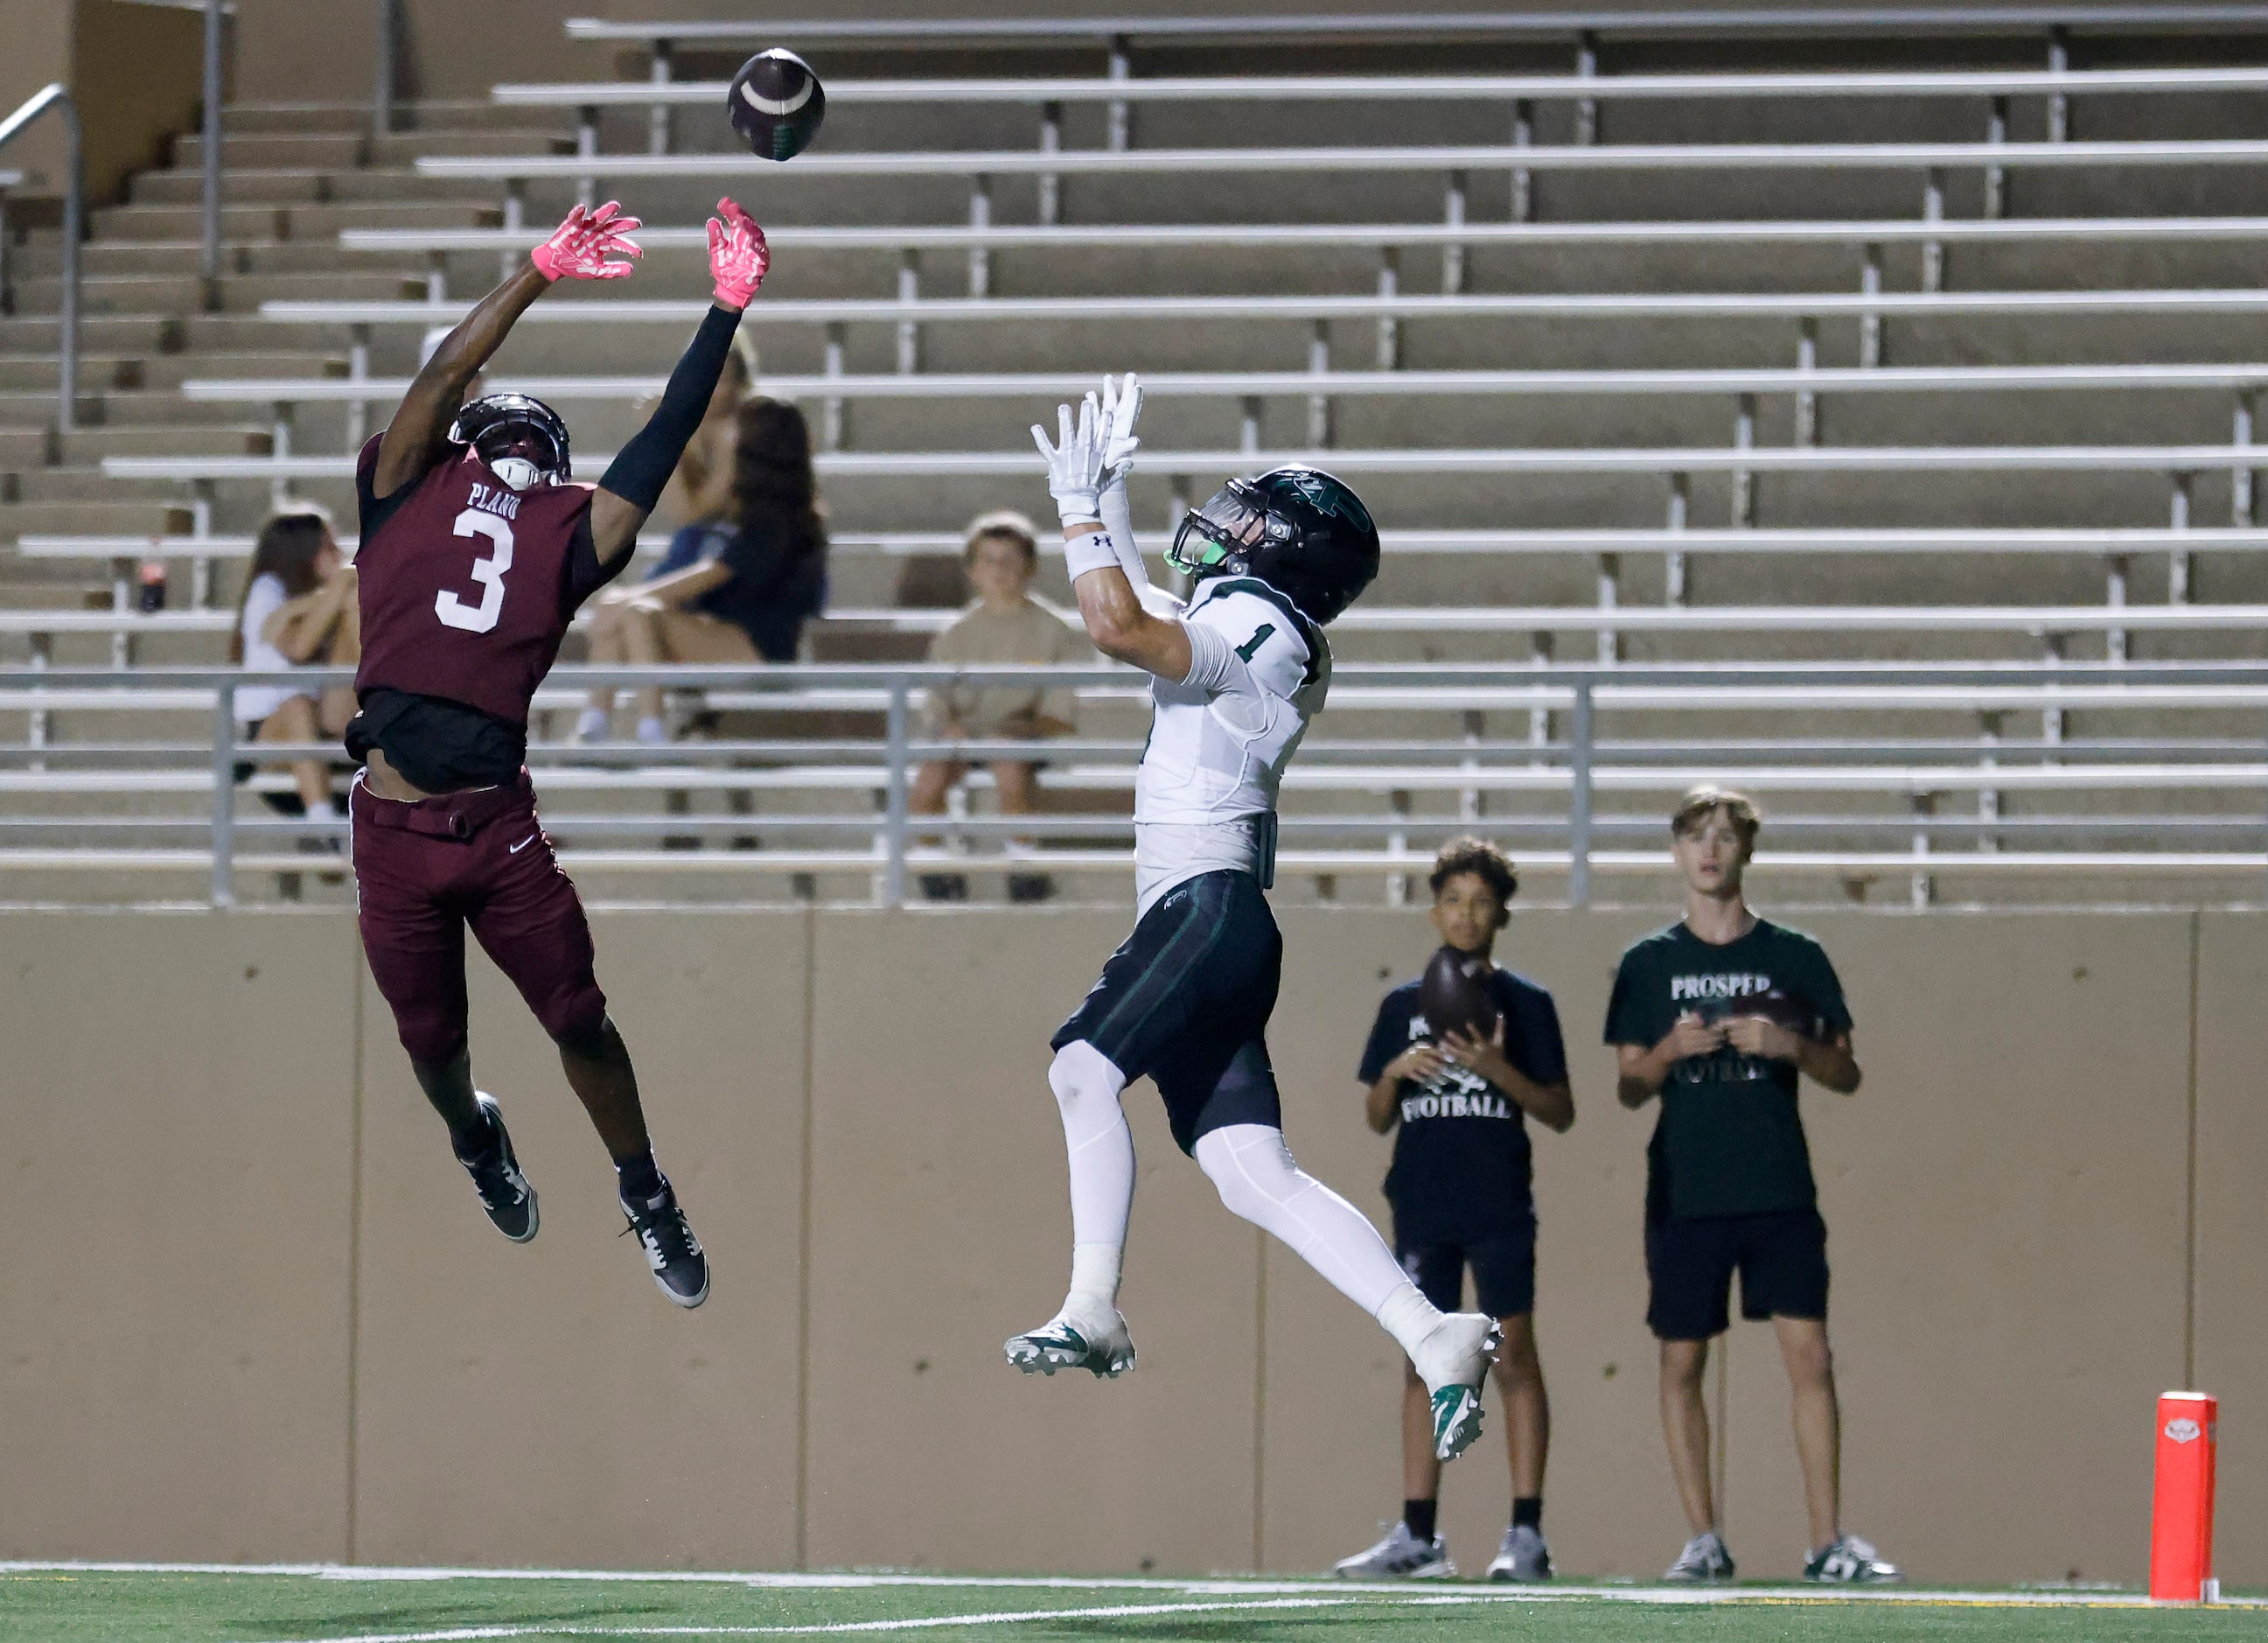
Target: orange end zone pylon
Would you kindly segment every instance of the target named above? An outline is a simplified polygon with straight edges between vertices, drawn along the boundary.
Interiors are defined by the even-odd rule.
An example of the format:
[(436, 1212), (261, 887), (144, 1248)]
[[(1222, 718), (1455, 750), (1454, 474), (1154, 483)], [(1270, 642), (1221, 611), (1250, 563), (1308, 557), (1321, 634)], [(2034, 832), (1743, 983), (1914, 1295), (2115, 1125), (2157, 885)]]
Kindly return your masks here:
[(2218, 1583), (2212, 1573), (2218, 1399), (2202, 1393), (2178, 1391), (2163, 1394), (2158, 1402), (2149, 1593), (2152, 1599), (2192, 1602), (2218, 1600)]

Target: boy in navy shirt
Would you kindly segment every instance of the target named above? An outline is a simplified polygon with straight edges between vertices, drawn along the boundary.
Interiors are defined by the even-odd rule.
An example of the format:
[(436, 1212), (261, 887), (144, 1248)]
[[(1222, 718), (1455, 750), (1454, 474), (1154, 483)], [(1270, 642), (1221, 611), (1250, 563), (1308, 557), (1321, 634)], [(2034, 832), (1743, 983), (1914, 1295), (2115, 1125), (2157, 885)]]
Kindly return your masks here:
[[(1504, 1337), (1495, 1372), (1505, 1403), (1513, 1498), (1512, 1521), (1488, 1576), (1496, 1580), (1548, 1580), (1552, 1569), (1540, 1526), (1550, 1411), (1533, 1331), (1535, 1228), (1525, 1116), (1564, 1132), (1575, 1117), (1560, 1030), (1550, 993), (1530, 980), (1497, 968), (1491, 981), (1500, 1019), (1489, 1040), (1436, 1032), (1420, 1011), (1418, 982), (1398, 986), (1383, 999), (1359, 1071), (1371, 1128), (1382, 1135), (1400, 1125), (1385, 1190), (1393, 1209), (1396, 1251), (1413, 1280), (1437, 1308), (1457, 1309), (1467, 1264), (1473, 1270), (1476, 1309), (1500, 1320)], [(1456, 1573), (1435, 1523), (1440, 1476), (1424, 1387), (1411, 1376), (1404, 1393), (1404, 1513), (1383, 1541), (1336, 1566), (1343, 1578), (1442, 1578)], [(1495, 844), (1466, 836), (1442, 847), (1430, 877), (1432, 923), (1447, 946), (1486, 958), (1507, 921), (1517, 880), (1512, 864)]]

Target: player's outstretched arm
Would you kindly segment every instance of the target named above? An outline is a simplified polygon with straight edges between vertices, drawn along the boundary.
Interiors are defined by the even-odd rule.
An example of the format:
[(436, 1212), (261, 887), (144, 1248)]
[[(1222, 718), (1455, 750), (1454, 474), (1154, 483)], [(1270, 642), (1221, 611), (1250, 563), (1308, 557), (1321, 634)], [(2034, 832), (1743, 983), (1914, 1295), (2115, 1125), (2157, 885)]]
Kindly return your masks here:
[(1096, 395), (1089, 394), (1075, 417), (1070, 406), (1059, 407), (1059, 439), (1051, 446), (1042, 427), (1033, 427), (1035, 444), (1048, 466), (1049, 488), (1064, 524), (1066, 561), (1083, 622), (1090, 637), (1102, 653), (1176, 682), (1188, 679), (1194, 658), (1189, 633), (1181, 622), (1155, 616), (1145, 609), (1121, 562), (1119, 551), (1101, 518), (1101, 494), (1106, 483), (1108, 438)]
[(617, 203), (610, 202), (594, 210), (578, 203), (525, 265), (490, 292), (444, 340), (417, 374), (383, 436), (372, 483), (373, 495), (382, 499), (416, 480), (431, 466), (471, 382), (501, 345), (519, 317), (559, 277), (619, 279), (632, 272), (631, 262), (609, 260), (615, 252), (637, 257), (641, 249), (626, 235), (641, 225), (639, 219), (621, 215)]
[(708, 224), (710, 262), (715, 286), (712, 306), (674, 369), (658, 405), (645, 426), (624, 446), (603, 475), (593, 502), (590, 526), (600, 565), (610, 566), (629, 551), (708, 409), (742, 313), (768, 272), (770, 254), (762, 229), (739, 204), (725, 197)]

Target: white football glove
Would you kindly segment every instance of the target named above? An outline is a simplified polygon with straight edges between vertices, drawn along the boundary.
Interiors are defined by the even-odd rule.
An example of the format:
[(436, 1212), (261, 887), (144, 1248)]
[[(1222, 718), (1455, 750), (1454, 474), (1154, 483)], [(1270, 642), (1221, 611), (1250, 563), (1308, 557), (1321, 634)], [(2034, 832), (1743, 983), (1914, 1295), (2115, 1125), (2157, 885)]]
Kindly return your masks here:
[(1107, 375), (1102, 379), (1098, 413), (1104, 442), (1104, 487), (1123, 485), (1141, 443), (1135, 432), (1143, 405), (1143, 392), (1134, 374), (1130, 372), (1118, 381)]
[(1049, 492), (1057, 503), (1060, 519), (1065, 526), (1101, 520), (1098, 496), (1105, 479), (1105, 445), (1097, 396), (1090, 393), (1082, 402), (1075, 422), (1071, 406), (1060, 405), (1057, 442), (1051, 446), (1042, 427), (1035, 424), (1031, 430), (1036, 447), (1048, 466)]

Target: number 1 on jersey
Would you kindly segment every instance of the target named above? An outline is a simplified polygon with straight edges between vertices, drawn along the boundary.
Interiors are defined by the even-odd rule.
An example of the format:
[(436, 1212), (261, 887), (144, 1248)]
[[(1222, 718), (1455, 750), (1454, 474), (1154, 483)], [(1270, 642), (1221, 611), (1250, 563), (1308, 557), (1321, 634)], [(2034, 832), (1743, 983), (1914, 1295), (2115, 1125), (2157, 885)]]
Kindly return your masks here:
[(492, 631), (499, 622), (504, 593), (504, 578), (512, 564), (514, 539), (511, 525), (500, 517), (468, 507), (459, 514), (453, 527), (457, 537), (486, 537), (491, 544), (490, 553), (475, 560), (469, 570), (473, 579), (482, 586), (480, 604), (469, 607), (453, 591), (444, 589), (435, 596), (435, 615), (445, 626), (475, 634)]
[(1261, 646), (1276, 630), (1272, 623), (1263, 623), (1246, 643), (1234, 648), (1235, 653), (1248, 664), (1251, 662)]

